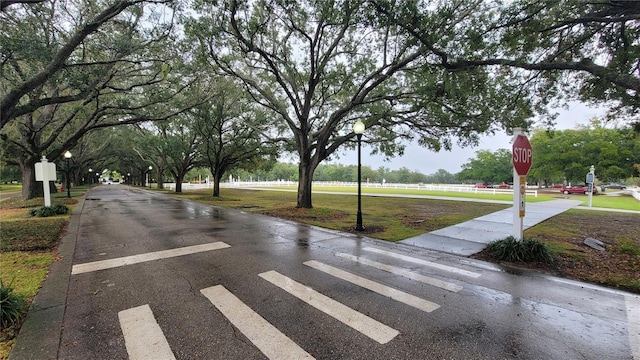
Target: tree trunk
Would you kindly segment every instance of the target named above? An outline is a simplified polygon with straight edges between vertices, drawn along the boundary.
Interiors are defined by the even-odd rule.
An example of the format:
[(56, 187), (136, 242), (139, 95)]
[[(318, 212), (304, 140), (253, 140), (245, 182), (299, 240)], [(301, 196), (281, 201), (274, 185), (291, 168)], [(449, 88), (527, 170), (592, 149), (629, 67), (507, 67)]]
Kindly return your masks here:
[(221, 179), (224, 174), (224, 171), (220, 171), (219, 167), (214, 168), (210, 168), (210, 169), (212, 173), (214, 184), (213, 192), (212, 196), (215, 197), (219, 197), (220, 195), (220, 183)]
[(214, 176), (214, 182), (213, 193), (213, 197), (219, 197), (220, 195), (220, 177)]
[(299, 166), (299, 178), (298, 182), (297, 203), (297, 208), (312, 208), (312, 180), (315, 167), (312, 166), (311, 161), (304, 159), (302, 156)]
[(176, 183), (175, 184), (175, 192), (178, 193), (182, 193), (182, 184), (184, 177), (184, 175), (180, 174), (175, 179)]
[[(164, 169), (158, 169), (157, 178), (157, 188), (160, 189), (164, 189), (163, 178)], [(177, 185), (176, 184), (176, 188), (177, 190)], [(184, 177), (183, 175), (182, 180)], [(182, 181), (181, 179), (180, 184)], [(180, 188), (181, 190), (181, 186)], [(180, 193), (181, 191), (180, 189)]]
[(22, 200), (28, 200), (38, 196), (39, 195), (43, 196), (42, 187), (40, 187), (40, 192), (38, 195), (37, 187), (37, 183), (35, 180), (35, 173), (34, 164), (26, 164), (21, 161), (20, 166), (22, 174)]

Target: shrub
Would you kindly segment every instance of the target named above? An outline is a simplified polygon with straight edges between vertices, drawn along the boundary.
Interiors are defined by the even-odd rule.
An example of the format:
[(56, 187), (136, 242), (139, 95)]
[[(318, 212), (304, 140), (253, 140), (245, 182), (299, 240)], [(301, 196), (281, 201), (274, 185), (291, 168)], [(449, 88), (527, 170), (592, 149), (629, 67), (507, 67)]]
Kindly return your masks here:
[(487, 247), (487, 251), (495, 260), (514, 262), (545, 262), (549, 263), (553, 262), (553, 254), (549, 247), (545, 244), (537, 240), (527, 239), (526, 238), (520, 241), (512, 236), (510, 237), (490, 243)]
[(57, 214), (61, 215), (66, 214), (69, 212), (69, 208), (65, 205), (61, 204), (57, 204), (52, 207), (52, 208), (56, 214)]
[(0, 323), (2, 330), (5, 330), (19, 322), (24, 314), (28, 304), (24, 297), (13, 292), (12, 284), (5, 285), (0, 278)]
[(34, 209), (30, 209), (26, 214), (30, 216), (45, 217), (59, 215), (63, 214), (67, 214), (69, 210), (68, 207), (62, 204), (57, 204), (52, 207), (46, 206), (42, 206)]

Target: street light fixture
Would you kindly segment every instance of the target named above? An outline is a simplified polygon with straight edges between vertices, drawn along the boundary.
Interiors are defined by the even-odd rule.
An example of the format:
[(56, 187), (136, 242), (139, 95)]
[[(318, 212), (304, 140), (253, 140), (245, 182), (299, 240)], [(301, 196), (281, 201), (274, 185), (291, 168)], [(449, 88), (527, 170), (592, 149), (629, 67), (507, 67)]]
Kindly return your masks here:
[(89, 184), (92, 184), (93, 182), (93, 169), (91, 168), (89, 168)]
[(357, 120), (353, 127), (353, 131), (356, 135), (358, 144), (358, 162), (357, 171), (358, 193), (358, 201), (357, 220), (355, 230), (357, 231), (361, 231), (365, 230), (362, 219), (361, 202), (361, 139), (365, 129), (365, 125), (361, 120)]
[(153, 168), (151, 167), (153, 166), (149, 166), (148, 181), (149, 187), (151, 190), (151, 178), (150, 173)]
[(69, 151), (64, 152), (64, 156), (66, 161), (66, 168), (67, 188), (67, 197), (70, 198), (70, 174), (69, 176), (70, 170), (70, 164), (69, 162), (72, 155)]

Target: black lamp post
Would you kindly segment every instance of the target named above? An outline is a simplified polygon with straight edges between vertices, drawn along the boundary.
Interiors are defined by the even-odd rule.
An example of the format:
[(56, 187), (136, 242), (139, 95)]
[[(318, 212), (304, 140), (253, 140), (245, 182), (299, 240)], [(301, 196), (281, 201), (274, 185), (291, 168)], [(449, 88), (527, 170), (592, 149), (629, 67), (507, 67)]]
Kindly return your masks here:
[(88, 178), (89, 184), (93, 184), (94, 180), (93, 182), (94, 175), (93, 177), (93, 169), (91, 168), (89, 168), (89, 174)]
[(148, 177), (149, 188), (151, 189), (151, 170), (153, 169), (152, 166), (149, 166), (149, 170)]
[(64, 156), (66, 161), (66, 168), (67, 188), (67, 197), (70, 198), (70, 174), (70, 164), (69, 162), (72, 155), (69, 151), (64, 152)]
[(365, 125), (359, 120), (353, 125), (353, 131), (356, 135), (358, 143), (358, 164), (357, 171), (358, 193), (358, 201), (357, 220), (355, 230), (357, 231), (361, 231), (365, 230), (362, 219), (361, 202), (361, 139), (365, 129)]

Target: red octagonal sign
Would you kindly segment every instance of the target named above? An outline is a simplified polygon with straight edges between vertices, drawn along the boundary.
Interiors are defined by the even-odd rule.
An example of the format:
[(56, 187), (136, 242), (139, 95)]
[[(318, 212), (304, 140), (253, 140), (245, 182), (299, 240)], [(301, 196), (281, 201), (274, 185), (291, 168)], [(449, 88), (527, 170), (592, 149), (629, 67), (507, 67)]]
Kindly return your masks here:
[(520, 134), (516, 138), (513, 144), (512, 149), (512, 159), (513, 165), (517, 174), (521, 176), (525, 176), (529, 171), (531, 167), (532, 163), (532, 152), (531, 145), (527, 137)]

